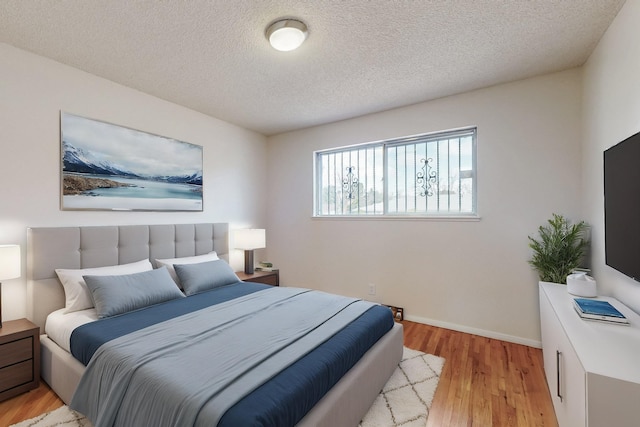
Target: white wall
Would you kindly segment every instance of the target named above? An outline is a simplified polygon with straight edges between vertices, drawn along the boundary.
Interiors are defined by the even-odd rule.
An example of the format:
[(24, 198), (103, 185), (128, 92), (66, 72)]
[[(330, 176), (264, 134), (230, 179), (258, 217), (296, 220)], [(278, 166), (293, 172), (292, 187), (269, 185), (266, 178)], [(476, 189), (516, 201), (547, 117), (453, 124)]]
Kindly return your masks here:
[(599, 293), (613, 295), (636, 311), (640, 313), (640, 284), (605, 265), (604, 235), (603, 162), (603, 151), (632, 135), (640, 131), (640, 38), (640, 27), (637, 22), (637, 18), (640, 14), (640, 0), (627, 0), (584, 67), (584, 75), (583, 166), (582, 179), (584, 184), (582, 193), (584, 210), (587, 219), (592, 225), (592, 267), (594, 276), (597, 281)]
[[(366, 298), (369, 282), (377, 286), (377, 301), (404, 307), (409, 319), (534, 345), (540, 340), (536, 275), (527, 263), (530, 256), (527, 237), (554, 212), (563, 214), (574, 220), (580, 217), (581, 70), (567, 71), (485, 89), (359, 118), (270, 137), (268, 141), (268, 251), (270, 258), (280, 269), (282, 282), (287, 285), (297, 285)], [(422, 220), (349, 220), (312, 218), (312, 179), (313, 151), (321, 149), (474, 125), (478, 127), (478, 209), (482, 220), (473, 222)]]
[[(367, 298), (367, 284), (377, 284), (377, 301), (404, 306), (410, 319), (536, 345), (539, 339), (536, 276), (527, 263), (530, 255), (526, 238), (555, 211), (574, 219), (586, 219), (592, 226), (592, 267), (602, 293), (613, 294), (640, 312), (640, 285), (604, 265), (602, 151), (640, 130), (640, 47), (637, 43), (640, 33), (632, 18), (640, 15), (640, 0), (628, 0), (583, 69), (570, 70), (350, 120), (271, 137), (267, 143), (263, 136), (4, 44), (0, 48), (0, 243), (20, 243), (25, 256), (25, 228), (35, 226), (229, 221), (238, 226), (268, 226), (268, 258), (280, 267), (283, 283), (317, 288)], [(415, 220), (312, 220), (312, 151), (321, 149), (470, 125), (478, 125), (478, 170), (480, 222), (458, 222)], [(205, 192), (203, 213), (77, 212), (59, 210), (59, 110), (107, 121), (205, 146)], [(24, 278), (3, 282), (3, 320), (24, 317), (26, 310)], [(241, 254), (234, 254), (235, 267), (241, 268)]]
[[(238, 227), (254, 226), (265, 227), (266, 196), (256, 185), (266, 180), (266, 137), (64, 65), (0, 43), (0, 244), (18, 243), (22, 245), (23, 278), (5, 281), (2, 285), (2, 316), (5, 321), (26, 316), (26, 282), (24, 277), (26, 254), (26, 228), (38, 226), (66, 226), (81, 225), (186, 223), (224, 221)], [(60, 110), (204, 146), (204, 210), (200, 213), (60, 211)], [(231, 261), (235, 268), (242, 269), (242, 254), (234, 252)]]

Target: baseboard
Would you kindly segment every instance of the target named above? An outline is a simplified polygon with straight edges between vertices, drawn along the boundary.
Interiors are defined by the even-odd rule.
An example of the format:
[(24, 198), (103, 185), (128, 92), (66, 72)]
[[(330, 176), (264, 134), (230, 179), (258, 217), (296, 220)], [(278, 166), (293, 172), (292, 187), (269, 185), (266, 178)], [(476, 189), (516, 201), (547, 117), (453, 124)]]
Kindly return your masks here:
[(524, 345), (537, 348), (542, 348), (542, 343), (538, 341), (491, 331), (441, 321), (410, 315), (404, 315), (406, 320), (429, 325), (462, 332), (485, 337)]

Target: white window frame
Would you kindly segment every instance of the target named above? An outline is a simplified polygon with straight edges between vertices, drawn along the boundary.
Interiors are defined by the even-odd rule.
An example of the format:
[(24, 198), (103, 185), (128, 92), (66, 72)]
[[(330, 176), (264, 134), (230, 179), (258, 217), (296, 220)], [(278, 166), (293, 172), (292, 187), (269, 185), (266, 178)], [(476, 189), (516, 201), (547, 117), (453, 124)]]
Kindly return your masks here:
[[(313, 218), (332, 218), (377, 219), (391, 219), (406, 218), (429, 219), (464, 220), (475, 220), (479, 219), (477, 208), (477, 126), (396, 138), (317, 151), (313, 153), (314, 174), (313, 185)], [(432, 143), (440, 141), (471, 137), (471, 171), (466, 171), (472, 182), (471, 199), (471, 211), (446, 210), (411, 212), (394, 212), (389, 210), (389, 184), (391, 180), (388, 175), (389, 150), (400, 147), (424, 143)], [(340, 154), (352, 151), (370, 150), (381, 147), (383, 160), (383, 192), (382, 196), (383, 210), (378, 213), (352, 213), (330, 214), (318, 212), (322, 205), (322, 159), (328, 155), (335, 154)], [(408, 176), (410, 172), (405, 172), (404, 179)], [(414, 173), (417, 169), (413, 165)]]

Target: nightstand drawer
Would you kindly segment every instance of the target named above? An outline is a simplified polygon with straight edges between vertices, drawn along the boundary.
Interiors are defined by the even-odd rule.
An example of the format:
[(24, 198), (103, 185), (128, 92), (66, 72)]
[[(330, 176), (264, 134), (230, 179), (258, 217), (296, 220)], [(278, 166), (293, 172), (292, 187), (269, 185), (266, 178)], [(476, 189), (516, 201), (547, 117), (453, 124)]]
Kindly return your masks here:
[(40, 376), (40, 351), (39, 328), (27, 319), (16, 319), (18, 320), (5, 321), (0, 329), (0, 402), (38, 387)]
[(28, 360), (23, 362), (0, 369), (0, 391), (4, 391), (17, 386), (33, 381), (33, 360)]
[(278, 286), (278, 277), (274, 274), (272, 275), (265, 276), (258, 278), (250, 280), (252, 281), (265, 284), (274, 286)]
[(0, 368), (30, 359), (33, 357), (33, 337), (28, 337), (7, 343), (0, 346)]
[(275, 269), (276, 270), (268, 271), (257, 270), (252, 274), (248, 274), (239, 270), (236, 274), (240, 280), (247, 282), (251, 282), (260, 283), (273, 286), (279, 286), (279, 270)]

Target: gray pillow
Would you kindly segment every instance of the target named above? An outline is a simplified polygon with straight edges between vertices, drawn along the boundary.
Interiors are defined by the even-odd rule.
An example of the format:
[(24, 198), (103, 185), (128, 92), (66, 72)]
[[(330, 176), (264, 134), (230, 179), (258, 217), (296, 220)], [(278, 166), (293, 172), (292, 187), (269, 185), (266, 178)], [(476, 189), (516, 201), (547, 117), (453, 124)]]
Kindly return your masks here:
[(134, 274), (111, 276), (83, 276), (92, 297), (99, 318), (104, 318), (124, 313), (174, 299), (184, 297), (165, 267), (157, 269)]
[(194, 264), (174, 264), (175, 270), (186, 295), (191, 295), (218, 287), (236, 283), (240, 281), (230, 266), (223, 260), (212, 261)]

